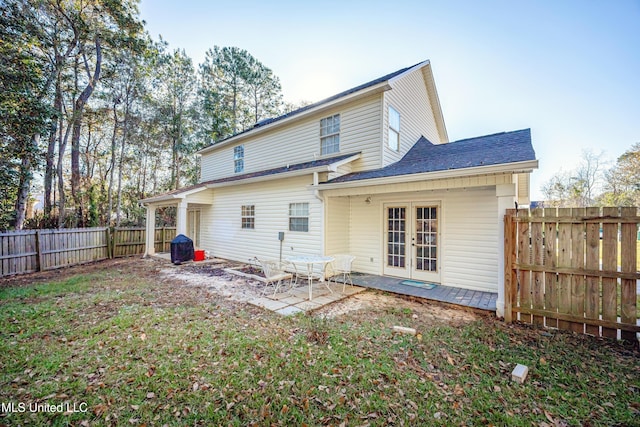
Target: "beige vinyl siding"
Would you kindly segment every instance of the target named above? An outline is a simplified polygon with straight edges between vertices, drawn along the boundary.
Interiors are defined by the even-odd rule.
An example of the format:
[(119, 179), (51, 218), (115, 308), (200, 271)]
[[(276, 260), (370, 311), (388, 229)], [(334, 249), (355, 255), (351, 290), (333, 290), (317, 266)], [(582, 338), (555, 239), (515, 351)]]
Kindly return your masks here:
[(495, 194), (495, 187), (484, 190), (477, 190), (459, 191), (449, 194), (446, 198), (446, 204), (443, 214), (444, 221), (443, 238), (442, 280), (444, 285), (473, 289), (497, 292), (498, 278), (498, 226), (500, 222), (498, 216), (498, 200)]
[[(322, 242), (323, 205), (306, 186), (312, 185), (312, 176), (307, 176), (259, 183), (216, 188), (214, 192), (213, 204), (210, 209), (202, 212), (201, 246), (217, 257), (245, 262), (255, 256), (274, 259), (279, 257), (280, 243), (278, 239), (278, 232), (285, 232), (282, 256), (323, 253)], [(304, 203), (309, 202), (309, 232), (289, 232), (289, 203)], [(241, 229), (241, 209), (241, 205), (255, 205), (255, 229)]]
[(516, 175), (517, 179), (517, 187), (518, 203), (521, 205), (530, 205), (530, 173), (525, 173)]
[(212, 203), (213, 199), (213, 190), (209, 189), (205, 189), (196, 193), (191, 194), (187, 196), (187, 200), (189, 204), (201, 204), (208, 205)]
[(350, 254), (356, 256), (353, 265), (353, 269), (360, 272), (381, 275), (382, 271), (383, 227), (382, 204), (380, 197), (373, 196), (370, 205), (366, 201), (367, 196), (351, 196), (350, 240)]
[(381, 108), (383, 95), (377, 94), (325, 112), (292, 123), (286, 126), (237, 143), (228, 145), (203, 155), (201, 161), (201, 181), (207, 181), (234, 175), (233, 149), (239, 145), (244, 145), (244, 174), (299, 163), (308, 162), (320, 157), (320, 119), (340, 113), (340, 152), (328, 156), (362, 152), (362, 157), (353, 164), (353, 171), (380, 167)]
[[(497, 292), (498, 274), (498, 208), (495, 187), (484, 187), (480, 189), (383, 194), (371, 195), (371, 203), (366, 202), (367, 195), (348, 197), (350, 204), (349, 245), (348, 252), (356, 256), (353, 267), (355, 271), (379, 275), (383, 274), (384, 250), (384, 204), (398, 202), (440, 203), (441, 250), (440, 255), (441, 281), (443, 285)], [(328, 213), (327, 231), (330, 235), (338, 233), (345, 228), (341, 216)], [(331, 198), (330, 204), (338, 198)], [(342, 206), (344, 212), (344, 202), (339, 202)]]
[[(384, 97), (383, 120), (384, 125), (383, 136), (383, 166), (400, 160), (422, 135), (433, 143), (437, 144), (441, 142), (422, 72), (421, 70), (416, 70), (392, 82), (392, 90), (385, 92)], [(388, 141), (389, 105), (400, 113), (400, 146), (398, 151), (388, 148)]]
[(350, 201), (349, 197), (336, 197), (326, 199), (326, 212), (327, 220), (325, 248), (326, 254), (344, 254), (350, 252), (349, 234), (350, 226)]

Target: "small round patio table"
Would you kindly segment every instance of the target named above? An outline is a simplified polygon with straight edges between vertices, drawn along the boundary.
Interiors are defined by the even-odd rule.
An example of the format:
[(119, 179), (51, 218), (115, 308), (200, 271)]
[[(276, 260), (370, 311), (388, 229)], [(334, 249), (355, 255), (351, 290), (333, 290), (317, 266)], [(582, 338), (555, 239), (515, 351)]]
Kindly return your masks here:
[(292, 256), (285, 258), (290, 262), (294, 264), (302, 264), (306, 265), (308, 282), (309, 290), (309, 301), (313, 300), (312, 299), (312, 292), (313, 270), (314, 265), (321, 265), (324, 279), (324, 272), (328, 263), (334, 261), (334, 258), (329, 256), (313, 255), (301, 255), (297, 256)]

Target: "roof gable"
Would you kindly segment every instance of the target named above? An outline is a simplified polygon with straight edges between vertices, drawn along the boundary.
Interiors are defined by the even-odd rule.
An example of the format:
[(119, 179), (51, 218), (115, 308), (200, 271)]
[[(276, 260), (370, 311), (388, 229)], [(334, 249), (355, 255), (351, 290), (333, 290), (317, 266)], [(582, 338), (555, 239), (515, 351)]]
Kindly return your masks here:
[(461, 140), (444, 144), (433, 144), (424, 137), (420, 138), (401, 160), (383, 168), (344, 175), (327, 182), (332, 183), (347, 182), (404, 175), (470, 168), (484, 166), (490, 166), (535, 160), (535, 153), (531, 141), (530, 129), (499, 133)]
[[(198, 153), (203, 154), (238, 139), (264, 129), (303, 115), (313, 112), (319, 109), (355, 95), (361, 92), (366, 92), (397, 78), (401, 78), (402, 75), (415, 69), (425, 67), (430, 65), (428, 60), (409, 67), (406, 67), (352, 88), (312, 104), (305, 106), (293, 111), (274, 118), (265, 119), (258, 122), (253, 127), (223, 139), (215, 142), (211, 145), (200, 150)], [(384, 91), (389, 89), (388, 86)]]

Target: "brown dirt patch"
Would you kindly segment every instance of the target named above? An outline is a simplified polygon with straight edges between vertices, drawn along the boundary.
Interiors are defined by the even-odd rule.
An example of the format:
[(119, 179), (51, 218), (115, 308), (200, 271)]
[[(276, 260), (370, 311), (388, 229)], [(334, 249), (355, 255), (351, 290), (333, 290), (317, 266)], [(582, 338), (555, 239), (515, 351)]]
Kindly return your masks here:
[(373, 291), (367, 291), (353, 296), (315, 311), (315, 314), (329, 318), (336, 318), (347, 315), (360, 316), (375, 316), (381, 311), (408, 309), (411, 313), (411, 317), (423, 323), (437, 322), (458, 325), (475, 321), (483, 316), (475, 312), (449, 306), (435, 302)]

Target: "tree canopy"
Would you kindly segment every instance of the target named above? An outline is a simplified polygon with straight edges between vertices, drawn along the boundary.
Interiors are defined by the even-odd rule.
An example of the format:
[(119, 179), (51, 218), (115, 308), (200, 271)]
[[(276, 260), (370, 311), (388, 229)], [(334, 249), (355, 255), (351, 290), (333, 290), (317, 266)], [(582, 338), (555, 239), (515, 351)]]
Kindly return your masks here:
[(575, 169), (567, 171), (558, 171), (547, 180), (543, 186), (542, 191), (545, 198), (545, 205), (553, 207), (619, 206), (640, 206), (640, 143), (636, 143), (632, 147), (619, 157), (614, 165), (607, 169), (603, 154), (595, 154), (590, 151), (583, 151), (579, 164)]
[[(144, 223), (144, 213), (138, 205), (139, 198), (198, 182), (199, 172), (193, 153), (204, 146), (253, 126), (256, 122), (283, 113), (282, 96), (279, 80), (268, 67), (241, 48), (212, 46), (202, 64), (195, 65), (182, 49), (170, 50), (162, 39), (154, 41), (145, 30), (139, 15), (137, 0), (4, 0), (0, 6), (0, 228), (53, 227), (140, 224)], [(35, 218), (26, 219), (28, 210), (36, 202), (40, 208)]]

